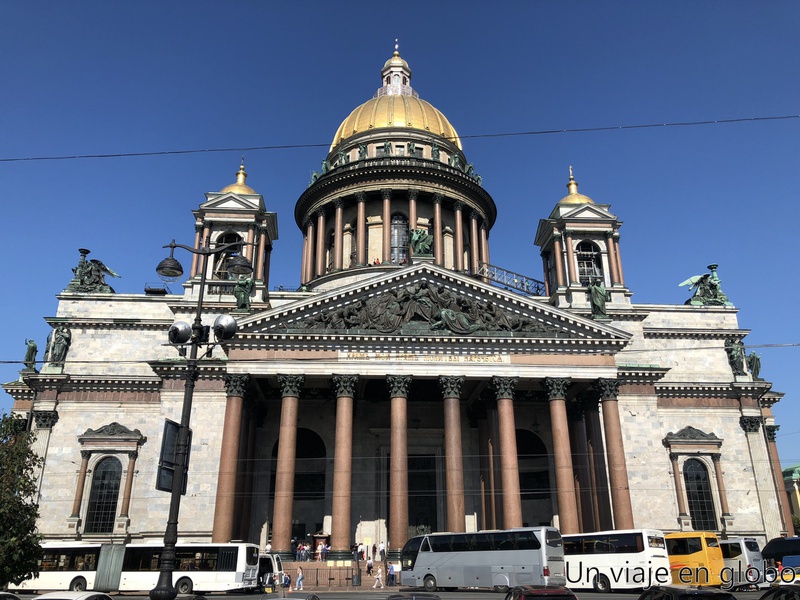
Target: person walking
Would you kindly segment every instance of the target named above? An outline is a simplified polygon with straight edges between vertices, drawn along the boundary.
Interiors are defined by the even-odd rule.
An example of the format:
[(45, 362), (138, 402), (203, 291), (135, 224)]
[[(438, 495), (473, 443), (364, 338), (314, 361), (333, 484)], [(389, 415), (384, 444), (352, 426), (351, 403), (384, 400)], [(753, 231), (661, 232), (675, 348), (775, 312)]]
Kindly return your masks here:
[(373, 560), (369, 557), (366, 563), (366, 571), (368, 576), (372, 575), (373, 573)]
[(375, 573), (375, 582), (373, 586), (373, 589), (378, 588), (384, 589), (384, 585), (382, 579), (382, 566), (381, 568), (380, 565)]
[(387, 585), (391, 587), (396, 585), (395, 576), (395, 569), (393, 563), (389, 563), (387, 575)]
[(297, 569), (297, 576), (296, 585), (295, 587), (296, 591), (302, 591), (303, 589), (303, 570), (300, 566)]

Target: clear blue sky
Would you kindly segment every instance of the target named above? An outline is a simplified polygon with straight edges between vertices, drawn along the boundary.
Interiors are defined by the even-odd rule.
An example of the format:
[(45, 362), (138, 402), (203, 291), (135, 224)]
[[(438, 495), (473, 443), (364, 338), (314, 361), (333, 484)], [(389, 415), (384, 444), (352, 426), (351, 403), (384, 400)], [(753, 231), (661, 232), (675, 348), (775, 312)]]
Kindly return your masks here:
[[(762, 354), (762, 375), (787, 396), (776, 407), (783, 465), (800, 463), (799, 344), (797, 246), (800, 119), (592, 132), (469, 138), (477, 135), (797, 115), (800, 86), (797, 75), (800, 4), (794, 1), (438, 2), (107, 2), (0, 2), (0, 55), (0, 159), (270, 146), (304, 146), (299, 148), (245, 151), (248, 184), (264, 195), (268, 209), (278, 213), (280, 237), (273, 253), (272, 286), (299, 284), (301, 236), (293, 221), (294, 203), (321, 162), (339, 123), (380, 86), (379, 71), (399, 37), (401, 54), (412, 66), (414, 89), (446, 115), (462, 136), (465, 152), (498, 204), (499, 217), (490, 239), (493, 263), (540, 279), (542, 262), (532, 242), (537, 224), (564, 194), (570, 163), (583, 193), (610, 206), (623, 222), (621, 246), (626, 279), (637, 303), (682, 303), (689, 294), (677, 284), (716, 261), (725, 292), (739, 309), (740, 327), (753, 330), (744, 342)], [(34, 337), (42, 353), (49, 328), (42, 317), (55, 315), (57, 294), (68, 284), (82, 246), (123, 276), (112, 283), (118, 292), (142, 293), (171, 238), (188, 245), (194, 238), (192, 211), (211, 192), (233, 182), (241, 150), (180, 155), (44, 161), (0, 161), (0, 176), (6, 256), (0, 308), (6, 322), (0, 342), (0, 379), (16, 380), (27, 338)], [(8, 411), (11, 397), (1, 395), (0, 412)]]

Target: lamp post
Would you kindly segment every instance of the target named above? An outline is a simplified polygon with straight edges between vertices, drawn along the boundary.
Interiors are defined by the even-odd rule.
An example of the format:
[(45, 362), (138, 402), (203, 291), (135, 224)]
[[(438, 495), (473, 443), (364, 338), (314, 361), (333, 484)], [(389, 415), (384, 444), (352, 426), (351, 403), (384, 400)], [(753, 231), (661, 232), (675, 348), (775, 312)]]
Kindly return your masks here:
[[(164, 546), (161, 556), (159, 578), (156, 587), (150, 591), (149, 596), (152, 600), (174, 600), (177, 595), (172, 579), (175, 568), (178, 517), (185, 479), (189, 439), (189, 427), (195, 382), (198, 377), (198, 355), (200, 346), (207, 345), (210, 349), (217, 343), (208, 341), (208, 331), (202, 324), (202, 314), (208, 257), (242, 245), (241, 241), (212, 248), (207, 237), (204, 246), (197, 248), (176, 244), (174, 240), (164, 248), (170, 248), (170, 256), (161, 261), (155, 271), (165, 281), (177, 281), (183, 273), (182, 265), (172, 256), (176, 247), (201, 256), (200, 273), (200, 286), (194, 322), (190, 327), (184, 323), (177, 323), (170, 328), (169, 335), (170, 342), (177, 345), (189, 343), (190, 347), (185, 374), (185, 386), (180, 424), (178, 432), (175, 456), (175, 468), (172, 484), (168, 518), (164, 535)], [(231, 338), (235, 332), (236, 324), (232, 317), (225, 315), (215, 320), (214, 333), (217, 341)], [(245, 258), (237, 254), (227, 260), (226, 270), (233, 276), (253, 273), (252, 264)], [(186, 356), (185, 348), (180, 347), (181, 356)]]

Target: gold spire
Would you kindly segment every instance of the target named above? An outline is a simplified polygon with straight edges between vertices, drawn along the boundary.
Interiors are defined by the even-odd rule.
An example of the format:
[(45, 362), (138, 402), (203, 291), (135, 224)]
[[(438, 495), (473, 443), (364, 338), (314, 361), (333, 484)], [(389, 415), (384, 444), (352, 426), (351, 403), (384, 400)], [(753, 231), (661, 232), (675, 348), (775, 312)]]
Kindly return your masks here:
[(574, 177), (572, 164), (569, 167), (569, 180), (566, 186), (568, 188), (569, 194), (560, 200), (558, 204), (587, 204), (594, 203), (592, 199), (582, 194), (578, 193), (578, 183)]
[(242, 161), (239, 169), (236, 175), (236, 182), (225, 187), (221, 191), (221, 193), (228, 193), (226, 192), (241, 194), (254, 194), (258, 193), (246, 184), (247, 173), (245, 172), (244, 157), (242, 155)]

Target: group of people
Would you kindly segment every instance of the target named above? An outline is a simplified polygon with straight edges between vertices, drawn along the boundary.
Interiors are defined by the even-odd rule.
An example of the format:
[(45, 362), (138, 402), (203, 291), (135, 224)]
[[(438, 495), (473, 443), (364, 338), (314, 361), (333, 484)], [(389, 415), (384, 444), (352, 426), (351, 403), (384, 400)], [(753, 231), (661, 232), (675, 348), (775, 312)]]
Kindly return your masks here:
[(327, 559), (331, 546), (324, 541), (320, 540), (315, 551), (311, 543), (297, 542), (292, 539), (291, 546), (291, 550), (297, 562), (305, 562), (311, 560), (323, 561)]

